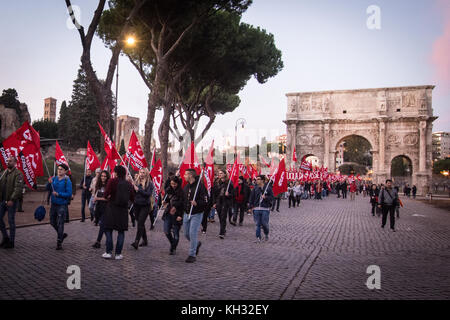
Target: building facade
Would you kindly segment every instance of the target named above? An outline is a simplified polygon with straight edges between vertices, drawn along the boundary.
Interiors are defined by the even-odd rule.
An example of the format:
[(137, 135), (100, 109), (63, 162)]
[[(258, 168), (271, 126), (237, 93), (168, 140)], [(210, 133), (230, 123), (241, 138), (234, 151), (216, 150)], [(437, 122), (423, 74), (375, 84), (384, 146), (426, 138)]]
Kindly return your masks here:
[(56, 121), (56, 106), (57, 100), (51, 97), (44, 99), (44, 120), (46, 120), (54, 122)]
[(141, 140), (139, 134), (139, 118), (126, 115), (122, 115), (117, 117), (116, 138), (116, 144), (119, 149), (122, 140), (124, 140), (125, 148), (127, 149), (131, 135), (133, 130), (138, 138), (138, 140)]
[(434, 161), (441, 159), (444, 159), (450, 157), (450, 132), (446, 132), (440, 131), (441, 132), (436, 132), (432, 134), (433, 160)]
[(420, 86), (331, 91), (287, 93), (287, 111), (285, 123), (287, 127), (287, 161), (291, 161), (292, 148), (296, 147), (297, 159), (301, 159), (306, 156), (316, 156), (321, 160), (321, 164), (328, 168), (330, 172), (335, 172), (337, 167), (337, 161), (341, 161), (342, 154), (340, 149), (343, 140), (348, 136), (355, 135), (363, 137), (370, 143), (373, 162), (373, 183), (384, 183), (390, 176), (392, 160), (399, 156), (409, 159), (412, 165), (412, 183), (416, 185), (419, 193), (427, 192), (431, 179), (432, 155), (432, 123), (437, 117), (433, 117), (432, 100), (432, 91), (435, 86)]

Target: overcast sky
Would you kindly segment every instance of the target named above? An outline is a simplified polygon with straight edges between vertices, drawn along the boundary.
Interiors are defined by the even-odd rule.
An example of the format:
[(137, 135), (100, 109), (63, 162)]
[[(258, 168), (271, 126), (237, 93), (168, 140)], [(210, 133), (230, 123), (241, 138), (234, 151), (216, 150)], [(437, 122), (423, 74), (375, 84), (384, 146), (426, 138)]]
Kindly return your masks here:
[[(209, 135), (203, 142), (208, 146), (213, 136), (218, 144), (224, 144), (223, 134), (233, 137), (235, 121), (239, 118), (245, 118), (246, 125), (240, 136), (248, 135), (254, 138), (240, 138), (238, 144), (253, 144), (263, 136), (274, 137), (285, 132), (284, 120), (287, 107), (286, 93), (293, 92), (436, 84), (433, 94), (433, 104), (434, 114), (440, 117), (434, 123), (433, 131), (450, 131), (450, 114), (447, 110), (450, 105), (450, 0), (341, 0), (255, 0), (243, 17), (243, 21), (266, 30), (274, 35), (277, 47), (282, 51), (284, 68), (278, 75), (262, 85), (252, 79), (240, 94), (242, 102), (238, 109), (231, 114), (218, 117)], [(64, 0), (22, 0), (12, 1), (0, 0), (0, 90), (13, 87), (18, 91), (20, 101), (27, 103), (33, 121), (43, 117), (44, 98), (51, 96), (58, 100), (58, 116), (61, 101), (70, 100), (73, 82), (80, 64), (81, 45), (78, 32), (69, 22)], [(139, 117), (141, 131), (146, 120), (148, 90), (125, 56), (120, 57), (118, 115), (126, 114)], [(92, 50), (93, 65), (99, 76), (104, 79), (111, 52), (96, 37)], [(72, 3), (81, 9), (81, 23), (87, 29), (97, 3), (93, 0), (73, 0)], [(370, 30), (366, 23), (370, 14), (366, 12), (369, 5), (377, 5), (381, 10), (381, 30)]]

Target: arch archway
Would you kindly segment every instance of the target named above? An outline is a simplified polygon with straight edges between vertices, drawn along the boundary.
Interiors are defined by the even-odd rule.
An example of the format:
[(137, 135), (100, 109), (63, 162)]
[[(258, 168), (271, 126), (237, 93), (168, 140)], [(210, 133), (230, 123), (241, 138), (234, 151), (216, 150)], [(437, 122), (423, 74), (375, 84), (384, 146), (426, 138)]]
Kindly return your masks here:
[(413, 183), (412, 179), (413, 175), (413, 163), (409, 156), (403, 155), (398, 155), (393, 157), (390, 164), (391, 165), (390, 170), (390, 176), (394, 183), (394, 185), (403, 186), (406, 184), (412, 185)]
[(301, 163), (306, 160), (306, 161), (311, 163), (314, 168), (316, 166), (319, 167), (323, 164), (322, 163), (320, 160), (316, 155), (312, 154), (305, 154), (301, 159)]
[(369, 173), (372, 168), (373, 163), (372, 148), (370, 141), (361, 135), (352, 134), (344, 137), (338, 140), (335, 147), (336, 153), (335, 164), (337, 169), (344, 174), (356, 174), (365, 175)]

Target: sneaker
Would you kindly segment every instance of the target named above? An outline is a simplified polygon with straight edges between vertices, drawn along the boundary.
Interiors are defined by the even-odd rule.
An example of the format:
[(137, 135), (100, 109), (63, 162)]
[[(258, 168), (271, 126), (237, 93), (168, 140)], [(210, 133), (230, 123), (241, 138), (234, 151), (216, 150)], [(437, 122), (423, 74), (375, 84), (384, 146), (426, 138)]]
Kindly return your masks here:
[(56, 250), (62, 250), (62, 246), (61, 242), (58, 241), (57, 244)]
[(199, 241), (197, 245), (196, 251), (196, 255), (200, 254), (199, 253), (199, 248), (201, 247), (202, 243)]
[(280, 212), (279, 209), (276, 209), (277, 212)]
[(397, 231), (393, 228), (391, 228), (391, 232), (395, 232)]
[(117, 255), (115, 255), (115, 260), (122, 260), (123, 259), (123, 255), (121, 254)]
[(172, 248), (171, 247), (169, 255), (175, 255), (176, 253), (176, 249)]
[(230, 224), (234, 226), (236, 226), (236, 222), (232, 222), (231, 220)]
[(257, 239), (253, 242), (256, 243), (260, 243), (261, 242), (261, 238), (255, 238)]
[(100, 248), (101, 246), (100, 242), (95, 242), (94, 245), (91, 246), (94, 248)]
[(223, 235), (219, 235), (220, 240), (221, 239), (224, 239), (226, 237)]
[(187, 263), (192, 263), (196, 261), (196, 257), (190, 256), (184, 261)]
[(62, 242), (61, 243), (67, 238), (68, 234), (66, 233), (64, 233), (63, 236)]
[(241, 222), (240, 221), (239, 226), (243, 226), (243, 223)]
[(131, 246), (136, 250), (138, 250), (138, 246), (139, 247), (137, 242), (136, 241), (132, 243)]
[(80, 222), (85, 222), (85, 219), (81, 219)]
[(112, 254), (108, 253), (105, 252), (102, 256), (103, 258), (107, 259), (111, 259), (112, 258)]
[(202, 231), (202, 234), (206, 234), (206, 231)]
[(269, 239), (269, 236), (267, 235), (264, 236), (264, 240), (266, 243)]

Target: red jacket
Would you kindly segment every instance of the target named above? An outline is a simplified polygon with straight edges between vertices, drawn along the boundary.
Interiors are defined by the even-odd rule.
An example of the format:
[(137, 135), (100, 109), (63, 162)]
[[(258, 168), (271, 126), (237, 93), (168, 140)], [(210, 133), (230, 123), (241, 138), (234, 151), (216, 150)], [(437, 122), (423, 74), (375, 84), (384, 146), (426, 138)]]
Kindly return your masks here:
[(357, 188), (356, 183), (352, 183), (350, 186), (350, 192), (356, 192), (357, 190)]

